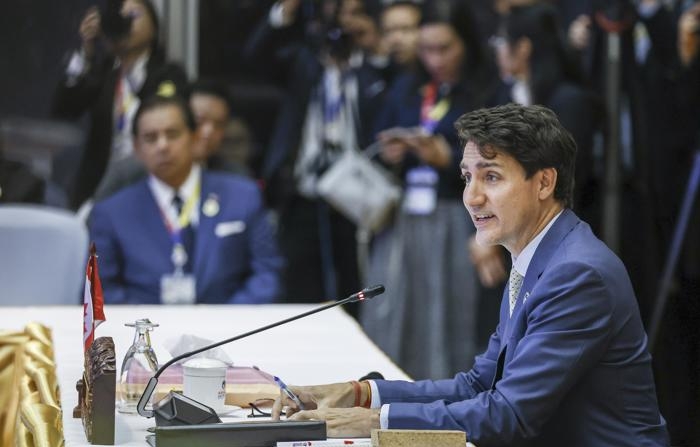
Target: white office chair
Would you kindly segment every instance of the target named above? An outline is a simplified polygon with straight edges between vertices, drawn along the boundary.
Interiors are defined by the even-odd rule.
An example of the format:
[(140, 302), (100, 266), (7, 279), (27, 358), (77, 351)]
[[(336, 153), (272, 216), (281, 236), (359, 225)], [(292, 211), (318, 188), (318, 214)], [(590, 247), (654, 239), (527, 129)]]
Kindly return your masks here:
[(40, 305), (77, 304), (82, 302), (82, 289), (84, 285), (88, 246), (88, 233), (84, 222), (73, 213), (63, 210), (40, 205), (2, 205), (0, 209), (0, 305)]

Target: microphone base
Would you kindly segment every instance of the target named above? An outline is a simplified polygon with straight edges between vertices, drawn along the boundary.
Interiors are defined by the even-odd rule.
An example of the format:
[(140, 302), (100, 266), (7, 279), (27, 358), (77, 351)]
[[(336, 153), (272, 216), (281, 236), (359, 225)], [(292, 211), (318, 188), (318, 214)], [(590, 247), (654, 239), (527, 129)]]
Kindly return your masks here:
[(220, 423), (221, 420), (213, 409), (199, 402), (179, 393), (171, 391), (168, 395), (153, 405), (153, 409), (155, 416), (157, 427), (174, 426), (182, 426), (208, 424)]

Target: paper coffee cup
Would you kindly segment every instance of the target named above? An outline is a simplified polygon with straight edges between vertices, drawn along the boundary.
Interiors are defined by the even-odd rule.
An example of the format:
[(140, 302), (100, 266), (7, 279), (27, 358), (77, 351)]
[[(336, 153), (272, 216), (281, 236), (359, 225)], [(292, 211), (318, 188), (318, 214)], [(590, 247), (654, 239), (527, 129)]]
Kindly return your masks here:
[(199, 402), (212, 408), (217, 412), (223, 412), (225, 407), (226, 387), (226, 377), (227, 365), (223, 362), (219, 360), (206, 358), (197, 358), (187, 361), (183, 366), (183, 394)]

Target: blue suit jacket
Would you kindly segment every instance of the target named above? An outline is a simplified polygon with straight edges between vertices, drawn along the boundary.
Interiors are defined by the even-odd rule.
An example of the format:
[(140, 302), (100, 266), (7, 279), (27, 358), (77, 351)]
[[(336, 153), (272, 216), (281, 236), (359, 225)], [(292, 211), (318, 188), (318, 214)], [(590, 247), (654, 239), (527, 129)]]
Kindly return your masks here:
[(389, 403), (389, 428), (427, 428), (466, 430), (468, 439), (480, 447), (534, 445), (541, 447), (555, 446), (610, 447), (668, 445), (665, 423), (659, 413), (646, 337), (631, 284), (623, 264), (571, 210), (565, 210), (540, 243), (528, 269), (513, 315), (509, 318), (507, 287), (501, 305), (500, 322), (484, 354), (477, 357), (473, 369), (447, 380), (410, 382), (396, 381), (377, 381), (382, 404)]
[[(257, 187), (252, 181), (231, 175), (214, 174), (203, 171), (201, 179), (201, 194), (200, 207), (209, 199), (217, 200), (220, 208), (217, 214), (211, 217), (200, 211), (199, 222), (196, 228), (193, 271), (196, 279), (197, 303), (268, 303), (276, 300), (280, 291), (279, 271), (283, 265)], [(173, 243), (147, 182), (143, 180), (96, 204), (90, 218), (90, 236), (95, 243), (99, 257), (99, 267), (106, 303), (118, 303), (156, 304), (160, 302), (160, 278), (173, 272), (171, 257)]]

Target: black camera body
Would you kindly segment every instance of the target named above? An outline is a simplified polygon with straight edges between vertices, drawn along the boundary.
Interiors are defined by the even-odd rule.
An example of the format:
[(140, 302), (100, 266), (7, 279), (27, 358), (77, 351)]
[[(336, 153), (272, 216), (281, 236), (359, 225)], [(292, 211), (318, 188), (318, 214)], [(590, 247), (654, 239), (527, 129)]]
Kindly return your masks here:
[(106, 2), (100, 5), (101, 23), (102, 32), (106, 38), (112, 41), (117, 41), (126, 37), (130, 32), (133, 18), (129, 16), (124, 16), (121, 12), (124, 0), (106, 0)]
[(320, 51), (328, 54), (336, 60), (347, 60), (352, 52), (353, 45), (352, 38), (340, 25), (338, 21), (338, 17), (340, 6), (340, 0), (306, 0), (302, 5), (302, 19), (306, 24), (306, 33), (307, 37)]

